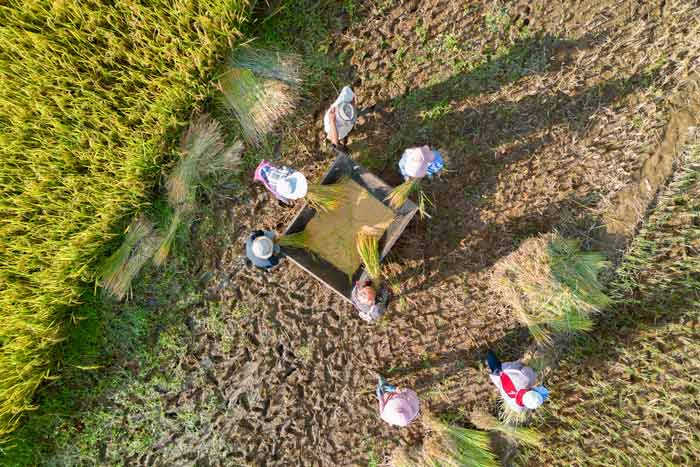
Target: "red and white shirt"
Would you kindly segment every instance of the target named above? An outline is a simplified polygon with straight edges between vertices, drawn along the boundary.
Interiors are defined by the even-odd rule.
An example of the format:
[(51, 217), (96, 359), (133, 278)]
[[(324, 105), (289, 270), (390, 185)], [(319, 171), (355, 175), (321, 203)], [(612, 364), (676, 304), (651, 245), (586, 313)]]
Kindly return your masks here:
[(525, 408), (522, 404), (522, 398), (525, 393), (533, 387), (536, 381), (536, 374), (532, 368), (523, 366), (521, 362), (507, 362), (502, 364), (502, 370), (500, 375), (490, 375), (491, 380), (498, 388), (502, 397), (509, 406), (514, 410), (521, 413)]

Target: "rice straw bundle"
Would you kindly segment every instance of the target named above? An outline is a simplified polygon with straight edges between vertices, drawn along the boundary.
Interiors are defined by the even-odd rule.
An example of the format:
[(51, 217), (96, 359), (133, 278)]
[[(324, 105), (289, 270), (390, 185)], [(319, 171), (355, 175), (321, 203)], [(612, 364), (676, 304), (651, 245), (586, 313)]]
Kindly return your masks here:
[(381, 233), (377, 230), (371, 227), (365, 226), (357, 233), (356, 245), (358, 253), (362, 260), (368, 275), (377, 286), (381, 281), (381, 269), (379, 247), (379, 240)]
[(470, 416), (470, 420), (478, 429), (486, 431), (497, 431), (521, 443), (530, 445), (534, 447), (540, 447), (542, 440), (542, 435), (534, 429), (515, 426), (502, 422), (492, 415), (481, 409), (475, 409)]
[(151, 222), (147, 218), (139, 217), (129, 225), (125, 240), (117, 251), (107, 259), (100, 273), (100, 281), (103, 287), (111, 294), (120, 300), (126, 296), (130, 288), (133, 279), (145, 264), (154, 254), (161, 240), (155, 233)]
[(309, 241), (309, 236), (308, 231), (304, 230), (299, 232), (280, 236), (276, 239), (276, 243), (281, 246), (295, 248), (304, 249), (308, 249)]
[(417, 178), (409, 178), (401, 184), (394, 188), (385, 199), (389, 204), (392, 209), (399, 209), (406, 201), (412, 192), (418, 189), (421, 180)]
[(344, 191), (341, 185), (342, 181), (331, 185), (313, 184), (309, 185), (306, 197), (308, 204), (319, 212), (327, 212), (336, 209), (344, 199)]
[(302, 60), (298, 55), (252, 48), (245, 46), (233, 51), (226, 64), (227, 69), (218, 80), (217, 87), (221, 92), (220, 101), (236, 115), (243, 129), (246, 139), (252, 144), (259, 144), (263, 136), (271, 131), (278, 122), (293, 110), (300, 95), (300, 85), (302, 81)]
[(392, 209), (397, 210), (404, 204), (409, 197), (411, 193), (416, 192), (418, 195), (418, 211), (422, 219), (423, 218), (431, 218), (427, 211), (428, 204), (432, 205), (432, 202), (421, 188), (421, 179), (417, 178), (410, 178), (393, 189), (385, 199), (389, 204)]

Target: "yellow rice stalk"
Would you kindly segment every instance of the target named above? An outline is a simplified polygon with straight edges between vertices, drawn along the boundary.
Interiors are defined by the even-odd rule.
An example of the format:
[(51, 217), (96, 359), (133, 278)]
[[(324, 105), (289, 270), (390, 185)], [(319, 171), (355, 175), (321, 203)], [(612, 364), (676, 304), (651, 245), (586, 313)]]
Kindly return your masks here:
[(295, 248), (304, 249), (308, 249), (309, 240), (309, 236), (308, 231), (304, 230), (299, 232), (280, 236), (276, 239), (276, 243), (281, 246)]
[(309, 185), (306, 200), (310, 206), (320, 212), (327, 212), (336, 209), (344, 199), (344, 193), (343, 188), (339, 183), (330, 185), (314, 184)]
[(405, 203), (411, 193), (418, 189), (420, 183), (420, 179), (414, 178), (410, 178), (393, 189), (385, 199), (391, 208), (397, 210)]
[(365, 226), (362, 230), (357, 233), (356, 244), (358, 253), (362, 260), (368, 275), (377, 286), (381, 280), (381, 268), (379, 246), (380, 233), (375, 229)]

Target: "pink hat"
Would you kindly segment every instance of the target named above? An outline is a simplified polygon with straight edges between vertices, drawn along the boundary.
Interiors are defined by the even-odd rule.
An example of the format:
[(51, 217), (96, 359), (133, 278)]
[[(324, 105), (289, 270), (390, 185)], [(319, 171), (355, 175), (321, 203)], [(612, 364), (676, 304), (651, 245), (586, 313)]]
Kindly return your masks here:
[(409, 389), (400, 389), (398, 392), (386, 394), (387, 399), (381, 411), (381, 418), (389, 424), (402, 427), (406, 426), (415, 419), (419, 412), (419, 401), (416, 393)]
[(427, 173), (427, 169), (430, 163), (434, 160), (435, 156), (428, 146), (423, 146), (418, 148), (411, 148), (406, 150), (403, 157), (407, 158), (406, 159), (404, 170), (407, 175), (414, 178), (419, 178), (424, 177)]

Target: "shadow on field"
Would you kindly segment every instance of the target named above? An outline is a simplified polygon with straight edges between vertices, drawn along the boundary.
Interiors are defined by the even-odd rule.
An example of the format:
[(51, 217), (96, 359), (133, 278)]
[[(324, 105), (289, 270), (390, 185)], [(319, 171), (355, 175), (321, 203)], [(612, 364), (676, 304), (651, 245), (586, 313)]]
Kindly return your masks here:
[[(457, 75), (443, 82), (413, 91), (402, 97), (376, 104), (375, 113), (358, 129), (385, 143), (382, 178), (392, 185), (402, 182), (395, 166), (404, 148), (426, 144), (441, 150), (446, 158), (446, 169), (440, 177), (425, 184), (425, 190), (436, 206), (431, 211), (432, 218), (424, 222), (413, 222), (395, 248), (396, 256), (402, 260), (420, 260), (420, 267), (407, 270), (393, 280), (401, 282), (421, 271), (430, 271), (430, 277), (409, 292), (429, 288), (453, 276), (484, 270), (514, 250), (522, 239), (553, 229), (566, 229), (572, 222), (589, 231), (595, 223), (586, 224), (580, 218), (594, 195), (569, 196), (533, 210), (529, 209), (527, 199), (493, 200), (498, 193), (499, 177), (514, 171), (522, 171), (523, 162), (528, 161), (528, 169), (519, 177), (524, 183), (550, 192), (554, 201), (557, 194), (577, 190), (576, 182), (558, 180), (555, 175), (535, 171), (533, 155), (555, 141), (552, 132), (563, 127), (576, 139), (586, 139), (592, 114), (647, 86), (654, 82), (655, 73), (640, 72), (628, 77), (607, 80), (588, 87), (581, 86), (572, 94), (553, 89), (544, 93), (526, 95), (516, 100), (507, 95), (474, 107), (460, 103), (471, 95), (489, 94), (528, 75), (557, 72), (565, 67), (576, 67), (574, 52), (587, 48), (604, 39), (605, 35), (585, 36), (577, 41), (543, 35), (520, 41), (505, 54), (462, 74)], [(502, 211), (496, 219), (484, 219), (482, 207), (485, 202), (519, 206), (517, 211)], [(564, 160), (555, 162), (568, 171), (582, 170), (575, 160)]]

